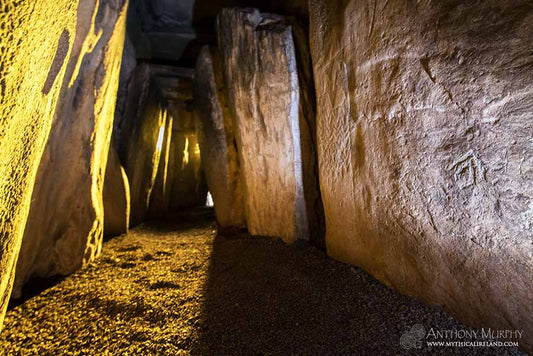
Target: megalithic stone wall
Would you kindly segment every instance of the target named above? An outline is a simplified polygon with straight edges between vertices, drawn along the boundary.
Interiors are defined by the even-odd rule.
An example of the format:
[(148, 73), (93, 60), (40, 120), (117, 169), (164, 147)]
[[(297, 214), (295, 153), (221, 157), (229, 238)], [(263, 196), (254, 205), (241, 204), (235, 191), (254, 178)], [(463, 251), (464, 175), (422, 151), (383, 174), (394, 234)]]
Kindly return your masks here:
[(196, 66), (195, 74), (195, 103), (197, 112), (196, 119), (196, 129), (201, 156), (202, 165), (205, 173), (208, 187), (213, 199), (216, 216), (219, 227), (224, 229), (231, 228), (245, 228), (245, 220), (243, 194), (233, 123), (233, 119), (226, 101), (226, 94), (220, 58), (216, 50), (205, 46), (200, 53)]
[(160, 91), (151, 74), (150, 66), (146, 64), (141, 64), (134, 71), (129, 85), (126, 109), (122, 119), (121, 140), (119, 147), (119, 154), (129, 180), (131, 200), (130, 226), (136, 225), (143, 221), (147, 215), (152, 192), (155, 184), (165, 136), (165, 127), (167, 120), (167, 112), (163, 105), (163, 100)]
[[(257, 9), (222, 9), (217, 18), (217, 33), (228, 93), (228, 101), (234, 118), (239, 158), (243, 179), (247, 227), (251, 234), (277, 236), (288, 242), (298, 239), (310, 239), (310, 235), (317, 232), (317, 227), (311, 227), (309, 223), (319, 221), (306, 200), (318, 197), (315, 172), (309, 174), (306, 157), (313, 157), (312, 136), (307, 125), (301, 125), (309, 118), (302, 117), (298, 63), (293, 34), (293, 24), (283, 17), (270, 14), (261, 14)], [(305, 179), (315, 179), (315, 184), (306, 184)], [(313, 185), (315, 192), (309, 190)]]
[(2, 1), (0, 43), (2, 50), (0, 54), (0, 228), (0, 328), (1, 328), (11, 292), (14, 279), (17, 260), (30, 207), (31, 197), (40, 160), (49, 134), (57, 103), (66, 93), (61, 89), (66, 72), (67, 64), (71, 61), (73, 40), (77, 34), (77, 9), (79, 0), (46, 0), (31, 2), (22, 2), (14, 0)]
[(169, 115), (167, 115), (165, 126), (165, 131), (163, 140), (161, 146), (161, 154), (157, 174), (151, 194), (148, 212), (148, 216), (152, 218), (159, 218), (169, 210), (169, 196), (172, 183), (169, 179), (170, 144), (172, 139), (173, 117)]
[(103, 207), (102, 192), (113, 123), (116, 97), (125, 32), (125, 20), (127, 8), (125, 0), (110, 1), (83, 1), (78, 8), (78, 23), (76, 33), (72, 37), (73, 47), (65, 78), (62, 83), (65, 94), (57, 108), (49, 138), (38, 170), (37, 183), (33, 192), (32, 203), (17, 266), (15, 285), (15, 294), (19, 291), (22, 284), (32, 276), (44, 277), (71, 273), (100, 254), (103, 235)]
[(433, 1), (348, 1), (310, 0), (311, 44), (318, 104), (318, 133), (320, 180), (327, 225), (326, 241), (328, 254), (339, 260), (361, 266), (385, 283), (403, 292), (444, 308), (466, 323), (499, 329), (522, 330), (524, 337), (520, 341), (527, 350), (533, 351), (533, 129), (533, 74), (531, 45), (533, 41), (533, 6), (531, 1), (511, 1), (489, 0), (481, 2)]

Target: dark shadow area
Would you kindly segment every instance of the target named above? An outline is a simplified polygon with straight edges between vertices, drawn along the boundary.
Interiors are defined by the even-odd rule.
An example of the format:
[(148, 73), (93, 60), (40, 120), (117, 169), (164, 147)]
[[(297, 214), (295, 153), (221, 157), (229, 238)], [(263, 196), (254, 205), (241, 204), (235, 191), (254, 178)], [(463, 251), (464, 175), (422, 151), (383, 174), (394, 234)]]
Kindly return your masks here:
[(158, 233), (177, 232), (186, 231), (190, 229), (203, 227), (212, 225), (215, 220), (215, 215), (213, 207), (189, 207), (191, 208), (181, 209), (177, 211), (169, 212), (156, 219), (149, 220), (141, 224), (144, 229), (148, 229), (158, 231)]
[(21, 297), (16, 299), (12, 298), (8, 305), (8, 311), (22, 304), (28, 300), (40, 294), (46, 290), (53, 287), (61, 282), (67, 277), (59, 275), (54, 276), (45, 278), (31, 278), (28, 282), (24, 284), (21, 290)]
[[(206, 290), (204, 316), (200, 338), (192, 351), (198, 355), (236, 355), (251, 354), (284, 355), (290, 354), (307, 355), (395, 355), (408, 353), (400, 345), (400, 337), (417, 324), (423, 324), (427, 331), (431, 327), (441, 330), (465, 328), (440, 310), (423, 304), (386, 287), (361, 269), (331, 260), (321, 251), (303, 242), (290, 246), (270, 238), (252, 238), (242, 235), (229, 238), (217, 236), (214, 243)], [(466, 354), (487, 355), (494, 354), (495, 349), (474, 349), (444, 348), (430, 350), (426, 349), (413, 349), (413, 354)]]

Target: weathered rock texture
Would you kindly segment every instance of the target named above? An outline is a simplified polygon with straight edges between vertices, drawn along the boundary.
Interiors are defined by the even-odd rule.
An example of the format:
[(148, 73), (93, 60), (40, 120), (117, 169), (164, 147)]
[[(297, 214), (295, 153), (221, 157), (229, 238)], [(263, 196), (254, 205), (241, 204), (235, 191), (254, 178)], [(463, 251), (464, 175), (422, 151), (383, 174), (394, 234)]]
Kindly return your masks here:
[(149, 206), (151, 194), (156, 180), (165, 134), (165, 128), (167, 120), (167, 112), (163, 105), (161, 94), (151, 75), (150, 66), (143, 63), (135, 69), (129, 86), (126, 110), (123, 118), (122, 137), (119, 153), (129, 180), (131, 199), (130, 226), (136, 225), (146, 218)]
[(161, 216), (168, 211), (169, 208), (171, 183), (168, 179), (169, 174), (170, 146), (172, 137), (173, 117), (167, 114), (164, 137), (161, 146), (161, 154), (156, 178), (150, 199), (149, 211), (148, 212), (149, 216), (156, 218)]
[(123, 120), (126, 109), (127, 98), (129, 85), (134, 71), (137, 64), (135, 49), (134, 48), (129, 37), (126, 37), (122, 57), (122, 63), (120, 73), (119, 85), (117, 93), (117, 99), (115, 111), (115, 116), (113, 134), (113, 139), (116, 147), (118, 148), (118, 146), (121, 141), (121, 131), (124, 125)]
[(2, 2), (0, 37), (0, 128), (0, 329), (2, 324), (12, 287), (17, 259), (30, 206), (31, 196), (39, 163), (50, 129), (57, 101), (63, 92), (61, 85), (66, 72), (66, 64), (70, 61), (73, 38), (76, 36), (77, 0), (45, 0), (37, 2), (23, 2), (12, 0)]
[[(238, 150), (245, 192), (245, 210), (248, 229), (252, 234), (259, 235), (279, 236), (289, 242), (298, 238), (308, 239), (315, 234), (320, 235), (318, 212), (312, 208), (320, 206), (315, 171), (312, 128), (314, 124), (314, 112), (301, 108), (309, 102), (303, 102), (300, 85), (304, 83), (299, 76), (293, 29), (294, 24), (280, 16), (260, 13), (257, 9), (224, 9), (217, 19), (218, 40), (228, 91), (228, 99), (235, 122)], [(310, 64), (308, 60), (299, 65)]]
[(245, 221), (243, 193), (240, 175), (236, 143), (232, 117), (227, 103), (221, 62), (218, 54), (215, 49), (211, 49), (207, 46), (202, 49), (196, 65), (195, 88), (195, 103), (197, 110), (196, 130), (200, 149), (202, 165), (205, 173), (207, 184), (212, 195), (218, 225), (222, 228), (245, 227)]
[(130, 215), (130, 194), (128, 178), (116, 152), (115, 145), (112, 143), (110, 147), (105, 177), (103, 193), (104, 215), (104, 236), (111, 237), (126, 233), (128, 232)]
[(103, 209), (102, 192), (113, 123), (113, 118), (124, 37), (126, 8), (124, 0), (111, 1), (84, 1), (78, 8), (78, 23), (70, 60), (62, 86), (66, 92), (56, 112), (48, 141), (39, 168), (30, 211), (18, 260), (14, 292), (16, 296), (22, 284), (32, 276), (44, 277), (54, 275), (71, 273), (97, 256), (100, 252), (103, 235)]
[(312, 0), (310, 4), (311, 18), (311, 43), (318, 102), (318, 130), (320, 178), (327, 224), (327, 252), (337, 259), (361, 266), (386, 283), (405, 293), (417, 296), (429, 303), (440, 305), (469, 323), (504, 329), (524, 330), (523, 346), (531, 351), (533, 346), (533, 147), (530, 142), (533, 129), (533, 56), (530, 48), (533, 38), (533, 6), (531, 1), (508, 1), (490, 0), (481, 2), (433, 1), (344, 1)]

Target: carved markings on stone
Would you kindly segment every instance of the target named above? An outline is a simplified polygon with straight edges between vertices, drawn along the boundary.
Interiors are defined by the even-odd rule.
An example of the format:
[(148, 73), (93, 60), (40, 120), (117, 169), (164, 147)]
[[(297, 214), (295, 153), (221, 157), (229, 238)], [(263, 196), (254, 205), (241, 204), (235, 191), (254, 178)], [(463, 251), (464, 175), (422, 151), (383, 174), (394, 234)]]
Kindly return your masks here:
[(464, 189), (477, 184), (480, 181), (484, 181), (486, 172), (484, 167), (480, 159), (476, 155), (473, 150), (469, 150), (469, 151), (457, 159), (452, 164), (448, 166), (448, 170), (454, 170), (454, 179), (461, 189)]

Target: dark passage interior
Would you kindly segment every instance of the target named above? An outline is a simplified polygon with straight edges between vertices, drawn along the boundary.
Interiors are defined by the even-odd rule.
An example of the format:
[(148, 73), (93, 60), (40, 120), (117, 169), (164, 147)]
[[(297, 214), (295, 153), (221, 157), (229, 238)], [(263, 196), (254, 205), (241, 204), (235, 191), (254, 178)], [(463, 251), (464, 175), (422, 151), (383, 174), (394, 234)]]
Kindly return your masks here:
[(533, 6), (530, 0), (344, 0), (44, 0), (36, 2), (6, 1), (0, 14), (0, 355), (151, 355), (300, 354), (315, 355), (422, 354), (522, 355), (533, 351)]

